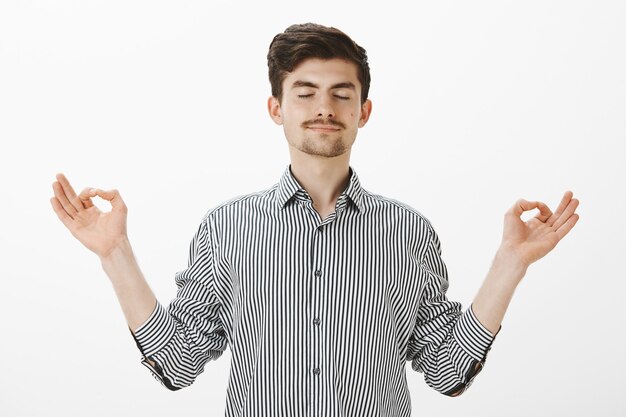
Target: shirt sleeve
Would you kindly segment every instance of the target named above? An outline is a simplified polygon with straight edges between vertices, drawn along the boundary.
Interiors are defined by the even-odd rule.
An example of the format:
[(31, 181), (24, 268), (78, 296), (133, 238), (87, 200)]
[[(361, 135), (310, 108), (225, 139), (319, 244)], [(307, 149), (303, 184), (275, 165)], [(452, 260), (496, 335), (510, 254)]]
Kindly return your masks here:
[[(206, 362), (219, 358), (227, 347), (227, 338), (220, 317), (220, 304), (214, 290), (214, 275), (213, 252), (206, 218), (201, 224), (191, 242), (189, 252), (189, 259), (187, 268), (175, 274), (175, 281), (178, 288), (176, 296), (166, 308), (157, 301), (155, 308), (150, 317), (132, 334), (142, 355), (142, 362), (163, 385), (172, 391), (191, 385), (198, 375), (202, 373)], [(154, 367), (149, 363), (148, 358), (154, 362)]]
[(424, 373), (425, 383), (445, 395), (456, 396), (464, 392), (471, 384), (484, 365), (488, 351), (501, 327), (493, 334), (483, 326), (474, 314), (471, 306), (464, 312), (460, 303), (448, 300), (446, 296), (448, 285), (447, 269), (441, 257), (440, 241), (432, 229), (429, 244), (420, 265), (428, 278), (421, 296), (416, 323), (409, 341), (407, 360), (412, 361), (412, 367), (415, 371)]

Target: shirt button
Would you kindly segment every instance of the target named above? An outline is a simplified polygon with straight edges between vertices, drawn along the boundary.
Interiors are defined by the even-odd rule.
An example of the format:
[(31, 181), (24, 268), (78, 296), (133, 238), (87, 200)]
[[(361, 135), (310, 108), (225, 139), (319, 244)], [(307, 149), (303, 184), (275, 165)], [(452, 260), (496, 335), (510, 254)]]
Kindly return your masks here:
[(321, 274), (321, 270), (316, 270), (315, 272), (315, 276), (318, 277), (320, 277), (322, 273)]
[(313, 321), (314, 325), (319, 326), (320, 322), (319, 318), (315, 318)]
[(315, 375), (319, 375), (320, 371), (320, 369), (316, 367), (317, 368), (314, 368), (313, 372)]

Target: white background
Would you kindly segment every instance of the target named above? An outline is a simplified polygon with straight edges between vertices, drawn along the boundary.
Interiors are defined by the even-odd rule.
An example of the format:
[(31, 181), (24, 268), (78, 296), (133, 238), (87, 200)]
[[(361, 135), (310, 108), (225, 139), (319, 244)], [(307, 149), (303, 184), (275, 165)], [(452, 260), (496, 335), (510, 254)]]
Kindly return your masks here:
[(519, 198), (544, 201), (554, 209), (566, 189), (580, 199), (580, 222), (552, 253), (532, 266), (517, 290), (481, 375), (461, 398), (448, 398), (434, 391), (406, 363), (414, 416), (588, 416), (624, 416), (624, 280), (626, 92), (626, 4), (622, 1), (431, 2), (414, 4), (412, 10), (389, 1), (369, 5), (363, 2), (253, 3), (197, 1), (1, 1), (0, 6), (0, 270), (0, 416), (223, 416), (231, 351), (209, 364), (193, 386), (173, 393), (161, 386), (143, 366), (111, 286), (96, 257), (75, 240), (56, 217), (49, 203), (56, 172), (64, 172), (78, 191), (87, 186), (119, 189), (129, 208), (129, 235), (140, 264), (157, 297), (166, 305), (175, 294), (174, 273), (186, 266), (188, 245), (205, 211), (228, 198), (271, 187), (290, 163), (284, 134), (267, 116), (267, 49), (273, 36), (291, 24), (310, 21), (338, 27), (367, 49), (371, 64), (373, 115), (353, 146), (351, 162), (365, 189), (405, 202), (429, 217), (439, 235), (450, 276), (449, 297), (468, 306), (487, 272), (501, 236), (503, 213)]

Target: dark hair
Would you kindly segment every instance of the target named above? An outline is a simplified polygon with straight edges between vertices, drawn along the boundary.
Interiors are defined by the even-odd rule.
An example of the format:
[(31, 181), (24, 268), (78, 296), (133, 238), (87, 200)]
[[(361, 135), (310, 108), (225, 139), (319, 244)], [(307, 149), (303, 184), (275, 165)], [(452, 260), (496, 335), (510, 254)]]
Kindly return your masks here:
[(347, 35), (338, 29), (312, 23), (290, 25), (283, 33), (277, 34), (271, 42), (267, 58), (272, 95), (282, 101), (282, 84), (288, 73), (293, 71), (302, 61), (311, 58), (319, 58), (324, 59), (341, 58), (356, 64), (358, 79), (361, 84), (361, 105), (368, 97), (370, 78), (370, 72), (365, 49), (358, 45)]

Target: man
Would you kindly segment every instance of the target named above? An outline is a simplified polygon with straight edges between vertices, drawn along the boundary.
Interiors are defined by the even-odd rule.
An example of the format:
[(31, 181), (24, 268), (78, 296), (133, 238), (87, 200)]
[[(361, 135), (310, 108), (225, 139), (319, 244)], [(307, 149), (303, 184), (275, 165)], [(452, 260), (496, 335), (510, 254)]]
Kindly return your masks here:
[[(273, 121), (283, 127), (292, 160), (278, 183), (266, 190), (234, 198), (208, 211), (192, 240), (188, 267), (176, 274), (177, 295), (167, 308), (159, 304), (139, 269), (126, 234), (126, 207), (118, 191), (85, 188), (78, 197), (65, 177), (59, 173), (51, 203), (58, 216), (76, 238), (100, 257), (103, 267), (112, 282), (131, 331), (143, 356), (142, 362), (171, 391), (190, 385), (210, 361), (218, 358), (229, 345), (233, 356), (227, 394), (226, 416), (370, 416), (409, 416), (411, 408), (405, 377), (405, 361), (411, 361), (413, 370), (423, 372), (428, 385), (451, 397), (464, 392), (482, 367), (513, 293), (530, 264), (547, 254), (576, 225), (578, 201), (567, 191), (555, 213), (541, 202), (518, 200), (506, 214), (502, 242), (488, 275), (468, 310), (445, 297), (448, 281), (437, 235), (426, 217), (405, 204), (371, 193), (362, 188), (348, 158), (358, 130), (366, 124), (373, 108), (368, 96), (370, 78), (366, 52), (341, 31), (317, 24), (293, 25), (273, 39), (267, 58), (272, 92), (267, 108)], [(100, 212), (91, 200), (97, 195), (112, 204), (111, 212)], [(522, 212), (536, 209), (540, 212), (526, 223), (520, 219)]]

